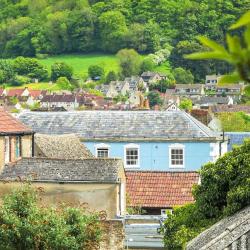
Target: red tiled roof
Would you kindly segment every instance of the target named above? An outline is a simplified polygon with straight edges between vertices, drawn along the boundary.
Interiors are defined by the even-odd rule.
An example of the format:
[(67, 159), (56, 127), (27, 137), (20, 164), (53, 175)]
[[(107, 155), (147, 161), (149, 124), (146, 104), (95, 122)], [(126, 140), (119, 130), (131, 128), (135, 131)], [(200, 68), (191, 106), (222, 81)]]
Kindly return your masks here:
[(192, 187), (194, 184), (198, 184), (199, 178), (199, 174), (196, 172), (166, 172), (144, 171), (126, 171), (126, 182), (127, 191), (129, 199), (130, 206), (155, 207), (162, 207), (160, 208), (172, 207), (178, 205), (183, 205), (194, 201), (192, 194)]
[(39, 97), (42, 93), (42, 91), (40, 90), (29, 90), (30, 96), (34, 97), (35, 98)]
[(28, 133), (32, 133), (32, 130), (26, 126), (18, 120), (13, 117), (7, 112), (0, 108), (0, 134), (9, 134)]
[(0, 87), (0, 97), (3, 93), (4, 89), (1, 89)]
[(21, 96), (24, 91), (24, 89), (11, 89), (7, 91), (7, 96), (12, 96), (10, 97), (17, 96)]

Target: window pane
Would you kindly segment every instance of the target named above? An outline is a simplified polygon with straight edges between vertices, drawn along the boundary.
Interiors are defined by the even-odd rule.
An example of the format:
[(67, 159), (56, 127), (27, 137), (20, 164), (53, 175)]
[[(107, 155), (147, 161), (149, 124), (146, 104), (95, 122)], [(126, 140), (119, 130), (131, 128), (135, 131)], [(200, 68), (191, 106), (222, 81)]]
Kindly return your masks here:
[(126, 151), (126, 165), (131, 165), (129, 166), (138, 165), (138, 149), (136, 148), (127, 148)]
[(175, 165), (178, 166), (183, 165), (183, 149), (171, 149), (171, 165)]
[(97, 151), (97, 157), (100, 158), (108, 158), (109, 149), (107, 148), (98, 148)]

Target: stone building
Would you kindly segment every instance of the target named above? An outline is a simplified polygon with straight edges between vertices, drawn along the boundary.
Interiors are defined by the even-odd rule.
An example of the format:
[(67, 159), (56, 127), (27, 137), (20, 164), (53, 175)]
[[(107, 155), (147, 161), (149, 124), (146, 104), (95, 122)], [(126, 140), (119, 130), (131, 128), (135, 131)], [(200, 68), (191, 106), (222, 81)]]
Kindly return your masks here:
[(31, 157), (33, 153), (33, 140), (34, 132), (29, 128), (13, 117), (8, 113), (2, 109), (0, 109), (0, 170), (6, 163), (12, 163), (16, 161), (22, 157)]

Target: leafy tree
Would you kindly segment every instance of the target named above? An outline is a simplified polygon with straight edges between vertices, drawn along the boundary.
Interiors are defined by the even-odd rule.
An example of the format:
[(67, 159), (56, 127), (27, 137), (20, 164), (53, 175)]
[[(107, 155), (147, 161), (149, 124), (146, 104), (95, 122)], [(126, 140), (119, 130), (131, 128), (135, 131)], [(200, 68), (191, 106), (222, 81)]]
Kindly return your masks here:
[(199, 52), (186, 56), (186, 58), (193, 59), (215, 59), (224, 61), (233, 65), (236, 71), (233, 74), (222, 77), (221, 81), (222, 83), (235, 82), (242, 80), (250, 84), (250, 22), (250, 10), (239, 19), (237, 23), (233, 24), (230, 29), (232, 30), (244, 27), (246, 28), (242, 39), (236, 35), (232, 35), (227, 33), (226, 37), (227, 45), (227, 49), (221, 45), (205, 37), (199, 37), (200, 42), (210, 50), (207, 52)]
[(56, 84), (61, 88), (59, 89), (66, 90), (72, 90), (73, 87), (70, 82), (66, 77), (59, 77), (56, 82)]
[(155, 69), (155, 64), (152, 59), (153, 58), (147, 57), (144, 59), (143, 60), (140, 67), (140, 73), (146, 72), (149, 71), (153, 71), (154, 67)]
[(68, 207), (64, 205), (56, 208), (48, 206), (39, 206), (38, 202), (41, 197), (40, 195), (39, 188), (37, 189), (32, 188), (30, 184), (26, 184), (9, 194), (4, 197), (0, 212), (0, 236), (1, 240), (0, 245), (0, 249), (25, 249), (29, 250), (34, 249), (86, 249), (93, 249), (92, 246), (98, 246), (101, 232), (97, 214), (92, 214), (88, 215), (81, 207)]
[(131, 49), (121, 49), (117, 54), (118, 60), (119, 58), (119, 63), (121, 70), (121, 75), (124, 77), (129, 77), (134, 75), (138, 75), (140, 70), (141, 60), (140, 56), (135, 50)]
[(99, 28), (101, 40), (102, 40), (101, 47), (104, 51), (112, 52), (116, 52), (121, 48), (123, 47), (123, 37), (124, 35), (127, 31), (126, 21), (124, 15), (119, 11), (107, 11), (102, 14), (98, 19), (99, 23)]
[(51, 67), (51, 78), (54, 82), (55, 81), (60, 77), (66, 77), (69, 81), (72, 77), (73, 73), (73, 68), (69, 65), (63, 62), (55, 62)]
[(114, 71), (110, 71), (110, 73), (109, 71), (106, 77), (106, 83), (111, 83), (109, 82), (113, 81), (117, 80), (117, 75)]
[(200, 171), (201, 184), (194, 187), (193, 195), (196, 200), (194, 204), (175, 209), (173, 214), (168, 216), (162, 229), (164, 233), (164, 244), (167, 249), (181, 249), (185, 247), (186, 243), (208, 227), (225, 216), (230, 215), (240, 210), (245, 207), (250, 205), (250, 187), (249, 183), (250, 175), (250, 166), (249, 162), (250, 156), (250, 140), (246, 140), (243, 145), (235, 147), (232, 151), (227, 153), (221, 157), (214, 163), (211, 162), (204, 165)]
[(150, 107), (152, 107), (156, 105), (162, 105), (162, 103), (163, 103), (159, 93), (158, 91), (150, 91), (148, 94), (149, 103)]
[(100, 77), (104, 76), (104, 71), (103, 67), (102, 67), (98, 65), (91, 65), (90, 67), (89, 65), (88, 72), (89, 77), (91, 77), (93, 79), (97, 77), (98, 77), (102, 78)]
[(171, 80), (167, 79), (168, 80), (162, 80), (160, 81), (149, 85), (149, 90), (157, 90), (162, 93), (165, 93), (167, 89), (171, 89), (174, 88), (175, 85), (174, 84)]
[(187, 111), (193, 110), (192, 109), (192, 100), (185, 98), (186, 99), (182, 99), (179, 106), (180, 108), (181, 109)]
[(38, 60), (33, 58), (17, 57), (13, 62), (13, 67), (17, 74), (27, 76), (31, 78), (36, 78), (40, 80), (46, 80), (48, 77), (48, 71)]
[(192, 84), (194, 81), (194, 77), (190, 71), (188, 70), (182, 69), (184, 68), (178, 67), (180, 68), (175, 68), (173, 71), (173, 75), (175, 79), (177, 84)]
[(15, 72), (13, 66), (13, 64), (9, 61), (1, 59), (0, 62), (0, 83), (6, 83), (15, 77)]

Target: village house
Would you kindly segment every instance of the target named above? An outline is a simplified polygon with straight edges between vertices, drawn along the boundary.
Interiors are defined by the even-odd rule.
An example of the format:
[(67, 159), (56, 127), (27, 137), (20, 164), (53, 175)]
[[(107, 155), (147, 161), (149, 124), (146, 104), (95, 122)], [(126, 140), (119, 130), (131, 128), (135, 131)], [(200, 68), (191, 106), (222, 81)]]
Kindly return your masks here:
[(149, 84), (148, 85), (158, 82), (162, 80), (166, 80), (168, 78), (165, 75), (160, 73), (147, 71), (148, 72), (143, 72), (141, 75), (141, 77), (145, 83)]
[(214, 96), (202, 96), (202, 97), (195, 101), (193, 101), (194, 108), (209, 109), (211, 107), (218, 105), (232, 105), (234, 102), (233, 98), (230, 96), (225, 97), (221, 96), (218, 97)]
[(205, 94), (204, 87), (204, 85), (202, 84), (176, 84), (175, 90), (175, 94), (180, 96), (193, 97), (199, 97)]
[(75, 95), (73, 94), (60, 94), (62, 95), (56, 94), (54, 94), (50, 95), (44, 95), (40, 102), (42, 108), (49, 108), (47, 109), (58, 107), (62, 107), (66, 109), (67, 110), (73, 110), (79, 107), (79, 104)]
[(205, 89), (208, 90), (216, 90), (216, 87), (221, 77), (220, 75), (206, 75), (205, 84)]
[(140, 90), (145, 90), (145, 92), (148, 92), (148, 87), (146, 83), (144, 81), (142, 77), (136, 76), (131, 76), (133, 77), (128, 77), (123, 80), (129, 83), (129, 90), (133, 92)]
[(0, 97), (8, 95), (7, 94), (7, 90), (5, 89), (0, 88)]
[[(69, 159), (41, 158), (37, 157), (29, 158), (26, 157), (19, 160), (14, 164), (10, 165), (5, 165), (0, 175), (0, 197), (9, 192), (13, 187), (17, 187), (21, 183), (16, 180), (25, 180), (29, 179), (33, 185), (44, 190), (42, 200), (43, 205), (51, 204), (56, 205), (63, 203), (69, 204), (72, 206), (81, 204), (85, 204), (88, 211), (105, 211), (108, 219), (114, 219), (125, 214), (126, 208), (125, 192), (126, 186), (125, 184), (126, 180), (122, 161), (118, 159), (98, 159), (94, 158), (84, 159)], [(9, 183), (3, 183), (7, 181)]]
[(0, 168), (2, 169), (4, 165), (8, 163), (12, 163), (16, 161), (22, 157), (32, 157), (34, 150), (34, 134), (32, 130), (13, 117), (8, 113), (2, 109), (0, 109)]
[(219, 95), (236, 95), (238, 96), (242, 94), (243, 89), (243, 85), (241, 84), (227, 84), (223, 86), (217, 86), (216, 89), (216, 94)]
[(188, 114), (182, 111), (102, 111), (78, 111), (73, 112), (54, 112), (50, 113), (38, 112), (24, 112), (18, 115), (19, 119), (38, 133), (49, 134), (65, 134), (74, 133), (80, 138), (95, 157), (118, 157), (123, 159), (125, 169), (140, 170), (183, 171), (193, 171), (198, 169), (205, 163), (209, 161), (215, 161), (219, 156), (224, 154), (227, 150), (227, 141), (219, 134), (212, 131), (207, 127)]

